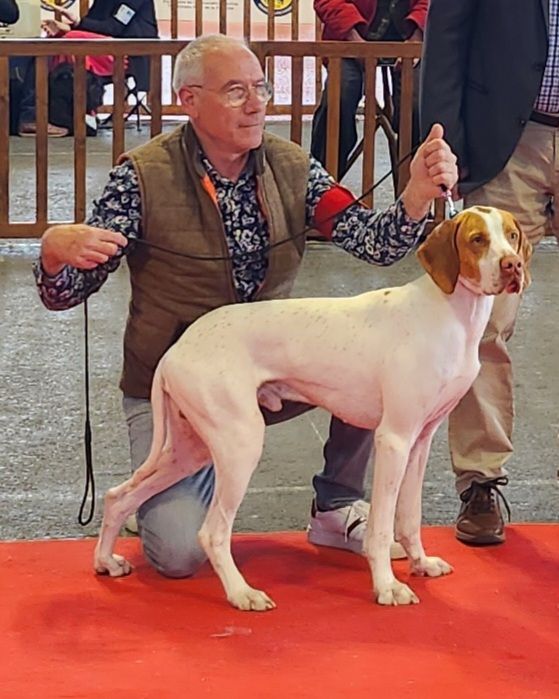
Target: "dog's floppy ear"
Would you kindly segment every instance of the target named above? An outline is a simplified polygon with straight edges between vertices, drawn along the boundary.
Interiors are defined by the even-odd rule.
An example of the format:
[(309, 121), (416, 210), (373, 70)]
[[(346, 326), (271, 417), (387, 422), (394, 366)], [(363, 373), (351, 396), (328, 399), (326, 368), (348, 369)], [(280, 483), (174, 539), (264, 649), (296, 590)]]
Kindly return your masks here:
[(515, 219), (515, 224), (519, 233), (519, 238), (518, 253), (523, 260), (524, 264), (524, 278), (522, 291), (526, 289), (531, 283), (531, 276), (529, 268), (533, 252), (533, 247), (532, 245), (523, 231), (518, 221)]
[(460, 263), (456, 240), (456, 234), (458, 227), (458, 222), (453, 219), (449, 219), (436, 226), (431, 233), (418, 249), (417, 256), (422, 266), (444, 293), (451, 294), (454, 290), (458, 279), (460, 268)]

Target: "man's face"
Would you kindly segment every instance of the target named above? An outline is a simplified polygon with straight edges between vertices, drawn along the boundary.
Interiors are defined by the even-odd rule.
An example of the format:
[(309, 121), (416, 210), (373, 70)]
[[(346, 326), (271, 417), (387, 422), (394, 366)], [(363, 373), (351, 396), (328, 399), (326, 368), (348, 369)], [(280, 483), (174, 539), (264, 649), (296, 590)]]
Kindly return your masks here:
[[(263, 85), (264, 77), (259, 61), (249, 50), (242, 47), (233, 47), (212, 52), (204, 57), (204, 76), (200, 86), (185, 86), (178, 92), (184, 111), (189, 117), (203, 145), (210, 139), (213, 147), (219, 147), (226, 155), (241, 155), (261, 145), (263, 134), (266, 104), (258, 99), (254, 88)], [(248, 99), (241, 106), (231, 106), (238, 101), (239, 87), (248, 90)]]

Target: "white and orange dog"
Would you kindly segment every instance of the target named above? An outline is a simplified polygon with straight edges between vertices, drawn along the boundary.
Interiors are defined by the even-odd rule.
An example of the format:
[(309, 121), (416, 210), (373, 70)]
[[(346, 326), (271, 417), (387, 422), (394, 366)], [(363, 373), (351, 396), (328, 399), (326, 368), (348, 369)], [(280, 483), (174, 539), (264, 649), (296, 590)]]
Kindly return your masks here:
[(405, 286), (369, 292), (354, 297), (293, 299), (227, 306), (208, 313), (194, 323), (161, 359), (155, 375), (152, 392), (154, 435), (150, 456), (128, 481), (108, 491), (102, 528), (95, 554), (94, 570), (116, 576), (129, 574), (131, 566), (112, 551), (123, 521), (147, 499), (212, 461), (215, 466), (215, 495), (198, 537), (223, 585), (230, 604), (242, 610), (266, 610), (276, 606), (264, 592), (250, 587), (236, 566), (231, 553), (231, 533), (235, 517), (262, 452), (265, 427), (259, 404), (278, 411), (284, 398), (321, 407), (356, 426), (376, 430), (372, 509), (364, 547), (371, 569), (376, 600), (385, 606), (419, 602), (413, 590), (395, 578), (390, 562), (390, 546), (393, 536), (404, 546), (413, 573), (435, 577), (452, 572), (448, 562), (425, 554), (420, 535), (422, 482), (433, 433), (473, 383), (479, 369), (478, 348), (496, 293), (519, 293), (528, 283), (527, 264), (531, 249), (511, 214), (495, 209), (476, 206), (437, 226), (417, 253), (427, 274)]

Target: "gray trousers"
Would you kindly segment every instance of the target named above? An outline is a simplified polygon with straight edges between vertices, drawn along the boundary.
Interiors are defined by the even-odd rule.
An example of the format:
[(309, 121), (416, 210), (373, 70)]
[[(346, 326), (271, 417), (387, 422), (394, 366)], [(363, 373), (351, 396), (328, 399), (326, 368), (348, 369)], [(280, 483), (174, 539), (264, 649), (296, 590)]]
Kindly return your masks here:
[[(213, 495), (214, 485), (214, 472), (211, 464), (147, 500), (138, 510), (138, 525), (146, 558), (161, 573), (169, 577), (186, 577), (194, 574), (206, 559), (197, 537)], [(324, 510), (342, 507), (364, 497), (364, 481), (373, 443), (372, 432), (346, 424), (336, 418), (331, 419), (329, 437), (324, 448), (325, 469), (313, 478), (317, 506)], [(128, 427), (132, 469), (136, 470), (146, 459), (150, 451), (153, 427), (150, 400), (124, 396), (123, 407)], [(313, 409), (305, 404), (287, 402), (279, 413), (262, 410), (267, 425), (281, 422)]]

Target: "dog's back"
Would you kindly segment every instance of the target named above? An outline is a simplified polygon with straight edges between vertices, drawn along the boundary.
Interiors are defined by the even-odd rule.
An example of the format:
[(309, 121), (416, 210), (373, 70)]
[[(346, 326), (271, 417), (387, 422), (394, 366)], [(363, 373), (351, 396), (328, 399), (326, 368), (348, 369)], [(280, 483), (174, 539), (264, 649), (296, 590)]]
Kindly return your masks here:
[[(384, 395), (395, 389), (399, 396), (409, 391), (410, 400), (444, 394), (445, 383), (464, 375), (469, 328), (456, 321), (456, 311), (429, 277), (425, 276), (401, 287), (371, 291), (354, 297), (292, 299), (226, 306), (207, 314), (194, 323), (167, 353), (162, 361), (163, 374), (172, 373), (172, 385), (178, 382), (195, 387), (223, 384), (225, 376), (229, 382), (233, 372), (235, 385), (256, 393), (262, 386), (280, 399), (298, 401), (321, 406), (358, 426), (373, 427), (380, 421)], [(422, 369), (426, 364), (431, 367), (428, 382), (422, 379)], [(447, 353), (448, 344), (465, 350)], [(476, 369), (469, 355), (466, 360)]]

